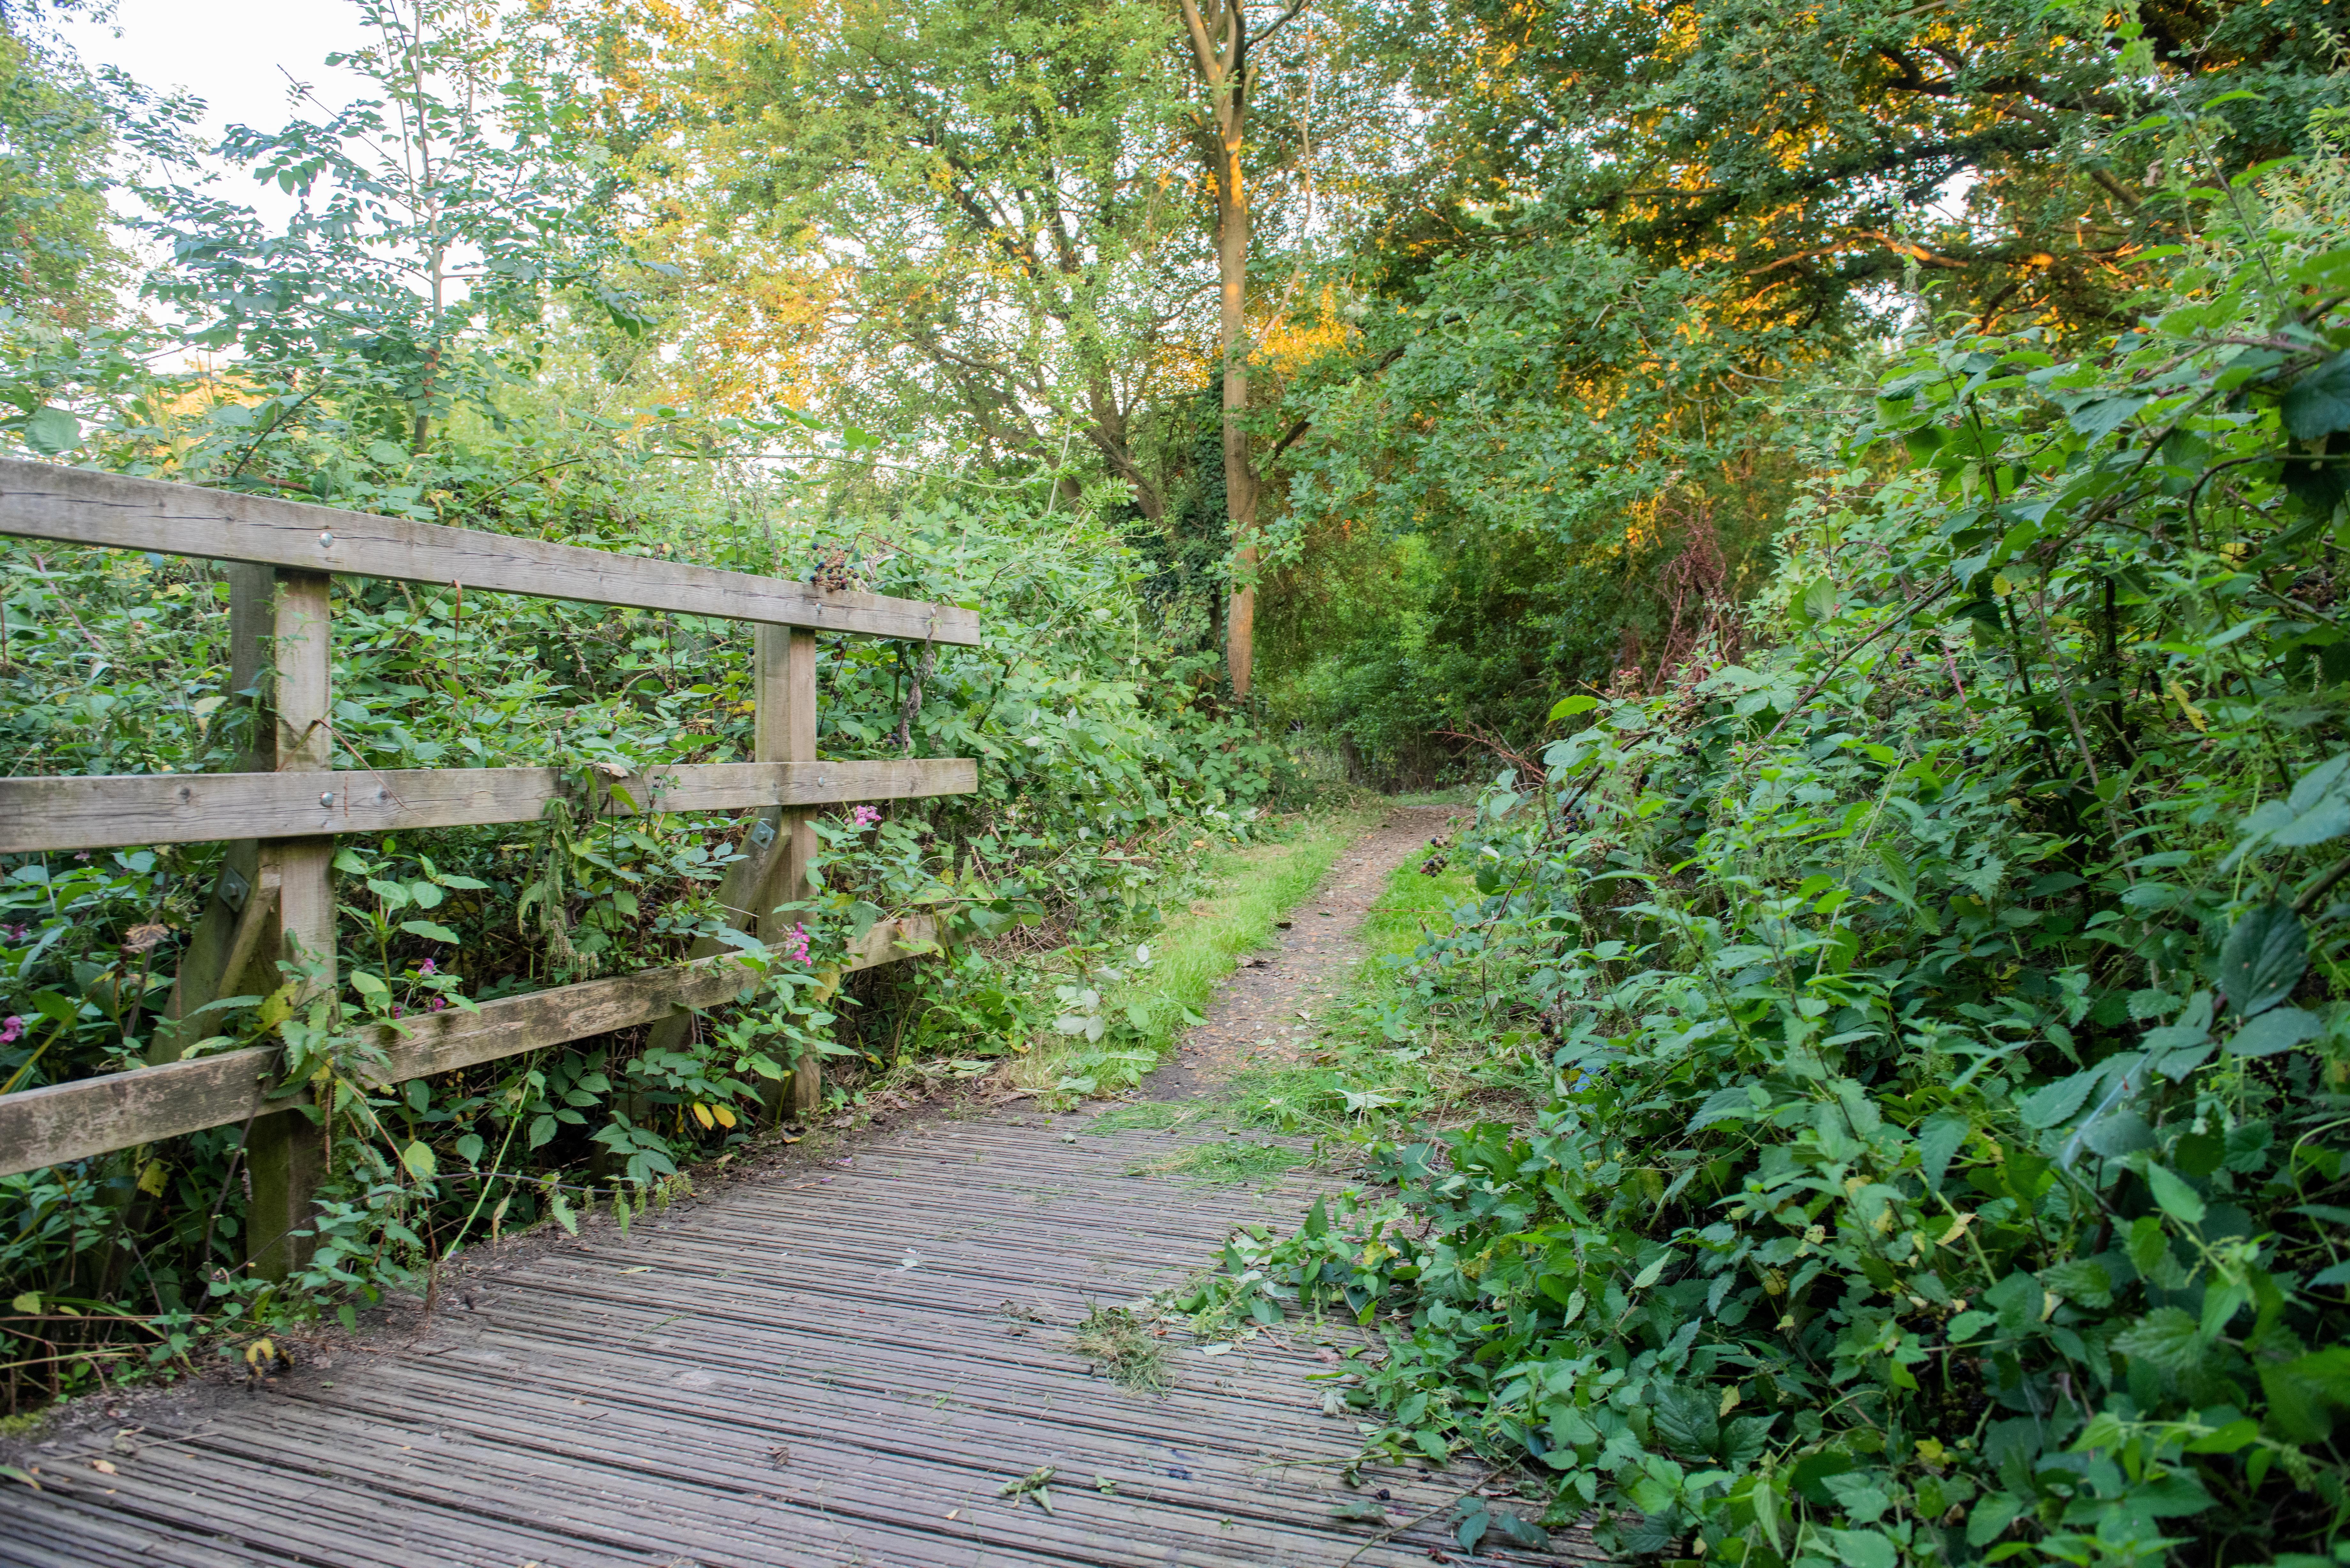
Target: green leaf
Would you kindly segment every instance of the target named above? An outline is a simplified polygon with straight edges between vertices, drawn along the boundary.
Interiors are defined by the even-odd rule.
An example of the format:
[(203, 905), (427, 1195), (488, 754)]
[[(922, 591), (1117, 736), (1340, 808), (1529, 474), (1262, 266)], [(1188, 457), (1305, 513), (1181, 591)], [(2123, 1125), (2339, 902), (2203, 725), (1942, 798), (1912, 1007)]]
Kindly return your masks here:
[(2245, 1025), (2226, 1040), (2225, 1049), (2235, 1055), (2254, 1057), (2277, 1054), (2324, 1033), (2324, 1021), (2303, 1008), (2280, 1007), (2266, 1012)]
[(400, 1158), (403, 1167), (413, 1176), (420, 1179), (431, 1179), (437, 1172), (437, 1160), (432, 1148), (421, 1140), (412, 1140), (402, 1149)]
[(2188, 1443), (2184, 1452), (2202, 1454), (2223, 1454), (2236, 1452), (2258, 1439), (2259, 1423), (2247, 1417), (2230, 1423), (2207, 1436)]
[(2025, 1126), (2041, 1130), (2059, 1126), (2077, 1112), (2105, 1074), (2102, 1067), (2074, 1074), (2042, 1087), (2027, 1097), (2017, 1109)]
[(2143, 1481), (2129, 1490), (2124, 1506), (2149, 1517), (2188, 1517), (2203, 1511), (2212, 1506), (2212, 1499), (2190, 1472), (2178, 1470), (2149, 1481)]
[(1950, 1320), (1947, 1329), (1948, 1341), (1954, 1345), (1966, 1343), (1982, 1329), (1991, 1325), (1995, 1320), (1992, 1314), (1974, 1310), (1969, 1310), (1959, 1314)]
[(457, 944), (460, 940), (458, 934), (447, 928), (433, 922), (419, 919), (411, 919), (400, 923), (399, 929), (447, 944)]
[(2095, 400), (2077, 408), (2070, 414), (2068, 421), (2074, 430), (2093, 439), (2106, 435), (2132, 418), (2152, 400), (2144, 396), (2124, 395)]
[(2319, 764), (2303, 775), (2284, 801), (2271, 801), (2246, 816), (2242, 825), (2247, 832), (2261, 835), (2283, 846), (2297, 847), (2325, 842), (2350, 830), (2350, 753), (2345, 753)]
[(2206, 1217), (2206, 1207), (2202, 1199), (2185, 1179), (2160, 1165), (2149, 1165), (2147, 1175), (2154, 1198), (2164, 1212), (2185, 1224), (2199, 1225)]
[(2196, 1318), (2179, 1307), (2168, 1306), (2156, 1308), (2114, 1338), (2114, 1350), (2124, 1356), (2139, 1358), (2165, 1371), (2176, 1373), (2190, 1370), (2203, 1359), (2205, 1347)]
[(1463, 1550), (1474, 1554), (1490, 1526), (1491, 1516), (1485, 1509), (1481, 1507), (1471, 1511), (1458, 1522), (1454, 1537)]
[(2251, 1019), (2284, 1000), (2299, 983), (2307, 968), (2305, 930), (2299, 916), (2287, 905), (2272, 901), (2247, 911), (2230, 931), (2220, 958), (2219, 981), (2240, 1019)]
[(1718, 1400), (1706, 1388), (1677, 1386), (1667, 1388), (1654, 1402), (1654, 1427), (1658, 1436), (1682, 1458), (1712, 1457), (1720, 1438)]
[(1550, 1540), (1548, 1532), (1534, 1521), (1506, 1511), (1493, 1510), (1490, 1515), (1494, 1530), (1513, 1544), (1532, 1550), (1544, 1551), (1549, 1547)]
[(1899, 1559), (1898, 1549), (1893, 1541), (1880, 1532), (1836, 1529), (1829, 1532), (1837, 1545), (1837, 1560), (1850, 1568), (1897, 1568)]
[(389, 989), (384, 981), (369, 971), (362, 970), (354, 970), (349, 976), (353, 987), (363, 994), (372, 998), (385, 997), (389, 995)]
[(2023, 1501), (2011, 1494), (2001, 1492), (1985, 1498), (1970, 1510), (1967, 1518), (1966, 1538), (1970, 1545), (1981, 1549), (1996, 1540), (2024, 1510)]
[(411, 903), (411, 897), (406, 885), (380, 878), (370, 877), (366, 880), (367, 887), (375, 894), (388, 910), (396, 910), (406, 908)]
[(2300, 441), (2313, 441), (2350, 427), (2350, 350), (2336, 354), (2298, 379), (2280, 401), (2280, 414), (2287, 432)]
[(578, 1234), (577, 1218), (565, 1196), (560, 1190), (553, 1190), (548, 1195), (549, 1212), (559, 1226), (568, 1234), (575, 1237)]
[(1598, 698), (1586, 694), (1575, 694), (1562, 699), (1550, 710), (1549, 720), (1555, 722), (1592, 710), (1599, 705)]
[(1715, 1091), (1700, 1106), (1689, 1123), (1689, 1130), (1693, 1132), (1722, 1121), (1752, 1119), (1759, 1114), (1754, 1107), (1748, 1085), (1742, 1084)]
[(2334, 1346), (2285, 1362), (2262, 1365), (2260, 1368), (2261, 1382), (2269, 1402), (2268, 1419), (2282, 1436), (2298, 1443), (2324, 1442), (2332, 1434), (2335, 1407), (2350, 1405), (2350, 1348)]
[(2112, 1282), (2104, 1265), (2092, 1260), (2075, 1259), (2051, 1266), (2041, 1272), (2040, 1279), (2045, 1290), (2090, 1308), (2104, 1308), (2112, 1302)]
[(24, 422), (24, 437), (27, 447), (45, 455), (58, 455), (80, 445), (81, 432), (78, 419), (68, 411), (45, 404)]

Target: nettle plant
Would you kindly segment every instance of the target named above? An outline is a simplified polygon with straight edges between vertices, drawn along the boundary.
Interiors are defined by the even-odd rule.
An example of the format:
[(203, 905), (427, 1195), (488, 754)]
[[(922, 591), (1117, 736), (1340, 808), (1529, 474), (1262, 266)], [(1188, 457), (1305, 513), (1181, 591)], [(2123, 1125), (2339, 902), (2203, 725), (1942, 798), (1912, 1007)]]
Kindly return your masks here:
[(1492, 1040), (1539, 1029), (1552, 1042), (1553, 1094), (1532, 1127), (1482, 1126), (1380, 1151), (1399, 1195), (1354, 1203), (1292, 1237), (1238, 1238), (1201, 1310), (1344, 1310), (1377, 1331), (1343, 1397), (1378, 1420), (1370, 1451), (1436, 1457), (1469, 1450), (1550, 1479), (1555, 1523), (1596, 1510), (1602, 1544), (1629, 1554), (1757, 1564), (2332, 1563), (2350, 1507), (2341, 1424), (2350, 1410), (2350, 727), (2345, 727), (2341, 441), (2350, 428), (2350, 255), (2272, 187), (2248, 186), (2137, 327), (2064, 357), (2031, 332), (1918, 343), (1823, 445), (1744, 664), (1690, 670), (1657, 697), (1562, 701), (1545, 774), (1490, 790), (1470, 836), (1482, 901), (1420, 950), (1445, 1026)]

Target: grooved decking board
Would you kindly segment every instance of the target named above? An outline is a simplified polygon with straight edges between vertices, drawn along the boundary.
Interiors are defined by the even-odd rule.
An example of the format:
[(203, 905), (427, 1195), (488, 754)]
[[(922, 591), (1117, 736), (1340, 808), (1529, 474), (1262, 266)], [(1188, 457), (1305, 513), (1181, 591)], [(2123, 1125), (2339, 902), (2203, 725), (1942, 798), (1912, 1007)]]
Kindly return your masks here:
[[(1355, 1344), (1353, 1330), (1295, 1324), (1211, 1357), (1171, 1331), (1172, 1387), (1156, 1398), (1092, 1377), (1068, 1336), (1090, 1304), (1119, 1304), (1193, 1272), (1235, 1224), (1293, 1224), (1326, 1180), (1295, 1174), (1267, 1192), (1128, 1175), (1203, 1135), (1087, 1134), (1087, 1118), (1029, 1114), (915, 1127), (837, 1163), (746, 1180), (622, 1234), (609, 1221), (468, 1275), (414, 1339), (300, 1370), (261, 1395), (220, 1397), (100, 1476), (83, 1453), (44, 1456), (49, 1491), (0, 1490), (0, 1565), (117, 1564), (685, 1568), (809, 1563), (926, 1568), (1338, 1568), (1371, 1539), (1373, 1527), (1330, 1518), (1332, 1502), (1387, 1486), (1394, 1523), (1448, 1502), (1475, 1482), (1473, 1472), (1388, 1471), (1352, 1494), (1337, 1480), (1358, 1438), (1352, 1419), (1322, 1415), (1314, 1341)], [(1354, 1558), (1366, 1568), (1427, 1563), (1449, 1541), (1442, 1513)], [(1002, 1484), (1046, 1464), (1057, 1468), (1053, 1513), (996, 1495)], [(1556, 1557), (1485, 1556), (1480, 1563), (1585, 1561), (1588, 1543), (1561, 1535)]]

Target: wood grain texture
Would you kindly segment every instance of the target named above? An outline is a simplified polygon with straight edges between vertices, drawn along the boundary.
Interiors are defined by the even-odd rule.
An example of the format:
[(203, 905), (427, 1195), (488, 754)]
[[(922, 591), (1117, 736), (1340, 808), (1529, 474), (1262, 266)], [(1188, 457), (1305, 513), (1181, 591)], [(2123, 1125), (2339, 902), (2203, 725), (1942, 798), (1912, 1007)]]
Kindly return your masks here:
[[(277, 1051), (262, 1045), (0, 1096), (0, 1174), (12, 1174), (244, 1120), (269, 1104), (266, 1090)], [(731, 954), (487, 1002), (472, 1013), (453, 1010), (405, 1022), (405, 1033), (380, 1030), (376, 1038), (390, 1058), (387, 1085), (654, 1022), (679, 1008), (718, 1006), (754, 981), (738, 956)], [(939, 940), (936, 924), (924, 916), (873, 927), (844, 967), (853, 971), (896, 961)]]
[[(536, 820), (567, 785), (567, 775), (553, 768), (488, 768), (316, 774), (139, 774), (0, 778), (0, 853), (387, 831)], [(778, 805), (792, 807), (972, 793), (977, 787), (977, 763), (967, 759), (682, 764), (617, 778), (596, 777), (590, 808), (600, 815), (628, 815), (634, 811), (739, 811)]]
[[(111, 1424), (40, 1459), (49, 1490), (0, 1489), (0, 1563), (216, 1567), (302, 1563), (346, 1568), (1425, 1568), (1437, 1550), (1456, 1560), (1448, 1504), (1484, 1479), (1472, 1468), (1365, 1467), (1359, 1489), (1340, 1480), (1359, 1442), (1354, 1412), (1324, 1413), (1329, 1360), (1365, 1342), (1350, 1324), (1298, 1319), (1211, 1351), (1174, 1322), (1165, 1325), (1169, 1386), (1159, 1397), (1114, 1386), (1070, 1342), (1085, 1314), (1181, 1281), (1239, 1224), (1293, 1226), (1330, 1180), (1300, 1173), (1268, 1189), (1195, 1187), (1128, 1174), (1222, 1131), (1095, 1133), (1089, 1116), (943, 1117), (733, 1184), (621, 1231), (590, 1215), (577, 1238), (530, 1238), (444, 1282), (433, 1315), (407, 1312), (362, 1351), (338, 1350), (257, 1396), (225, 1388), (126, 1416), (133, 1454), (110, 1449)], [(1549, 1553), (1492, 1550), (1474, 1559), (1493, 1568), (1596, 1561), (1586, 1536), (1562, 1532)], [(1053, 1512), (1002, 1492), (1007, 1482), (1048, 1467)], [(1393, 1540), (1333, 1505), (1373, 1506), (1384, 1495)]]
[(576, 546), (345, 511), (329, 507), (20, 460), (0, 460), (0, 534), (260, 564), (311, 572), (342, 573), (706, 616), (968, 646), (979, 643), (979, 615), (968, 608), (858, 593), (825, 591), (804, 584)]

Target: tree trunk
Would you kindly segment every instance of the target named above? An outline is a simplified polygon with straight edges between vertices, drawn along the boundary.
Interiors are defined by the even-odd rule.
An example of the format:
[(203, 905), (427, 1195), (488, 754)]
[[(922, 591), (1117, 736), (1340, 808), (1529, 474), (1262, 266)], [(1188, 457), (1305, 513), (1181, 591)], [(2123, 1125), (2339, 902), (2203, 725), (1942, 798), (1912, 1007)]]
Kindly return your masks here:
[(1232, 689), (1236, 699), (1245, 699), (1250, 691), (1253, 662), (1257, 482), (1243, 422), (1248, 398), (1244, 310), (1250, 217), (1241, 163), (1241, 142), (1236, 123), (1224, 140), (1219, 169), (1219, 216), (1218, 254), (1221, 290), (1220, 347), (1222, 381), (1222, 450), (1235, 579), (1227, 614), (1225, 650)]
[[(1250, 213), (1243, 164), (1250, 68), (1246, 57), (1250, 40), (1243, 0), (1180, 0), (1181, 12), (1210, 104), (1200, 120), (1210, 147), (1217, 204), (1217, 240), (1220, 288), (1220, 362), (1222, 393), (1222, 447), (1233, 577), (1223, 633), (1228, 671), (1234, 698), (1245, 700), (1251, 688), (1253, 649), (1254, 572), (1259, 557), (1255, 531), (1258, 483), (1242, 421), (1247, 406), (1246, 270), (1250, 240)], [(1259, 37), (1268, 36), (1297, 14), (1301, 0), (1267, 26)]]

